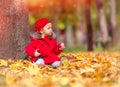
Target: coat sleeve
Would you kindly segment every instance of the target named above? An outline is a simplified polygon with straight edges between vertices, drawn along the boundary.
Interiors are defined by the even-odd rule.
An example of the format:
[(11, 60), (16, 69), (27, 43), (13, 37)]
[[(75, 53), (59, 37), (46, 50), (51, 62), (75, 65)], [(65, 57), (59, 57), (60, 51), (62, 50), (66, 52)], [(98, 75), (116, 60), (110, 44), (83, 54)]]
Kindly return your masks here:
[(35, 56), (34, 55), (36, 49), (35, 48), (36, 45), (36, 41), (32, 41), (32, 42), (28, 44), (25, 48), (25, 53), (26, 51), (27, 55), (31, 56)]
[(54, 53), (57, 55), (61, 53), (63, 51), (59, 49), (61, 45), (61, 43), (60, 43), (58, 44), (57, 44), (54, 50)]

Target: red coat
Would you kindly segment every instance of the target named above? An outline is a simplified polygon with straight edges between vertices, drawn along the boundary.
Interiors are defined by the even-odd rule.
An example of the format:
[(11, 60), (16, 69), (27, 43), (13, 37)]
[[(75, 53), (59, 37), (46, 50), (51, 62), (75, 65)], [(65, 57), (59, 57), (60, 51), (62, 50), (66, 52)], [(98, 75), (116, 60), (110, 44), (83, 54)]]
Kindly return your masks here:
[(34, 56), (35, 51), (37, 50), (42, 54), (40, 55), (44, 60), (45, 64), (50, 64), (56, 61), (60, 61), (60, 59), (57, 55), (62, 52), (61, 51), (60, 49), (59, 51), (60, 44), (57, 45), (56, 38), (52, 39), (49, 38), (51, 37), (45, 36), (47, 37), (36, 40), (32, 40), (32, 42), (28, 44), (25, 48), (26, 53), (30, 56), (31, 56), (31, 61), (34, 62), (35, 62), (37, 58)]

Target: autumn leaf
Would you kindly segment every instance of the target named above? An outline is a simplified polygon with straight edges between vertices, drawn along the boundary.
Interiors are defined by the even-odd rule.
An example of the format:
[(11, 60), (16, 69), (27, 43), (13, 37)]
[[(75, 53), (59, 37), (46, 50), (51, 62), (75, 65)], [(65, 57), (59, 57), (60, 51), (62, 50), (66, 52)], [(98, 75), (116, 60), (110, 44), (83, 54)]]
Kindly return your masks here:
[(120, 52), (82, 52), (78, 53), (63, 53), (58, 56), (61, 58), (61, 64), (60, 66), (55, 68), (50, 65), (47, 65), (43, 66), (39, 65), (39, 66), (26, 60), (17, 60), (15, 61), (10, 58), (6, 60), (4, 60), (0, 59), (0, 87), (43, 87), (94, 87), (119, 87), (120, 83), (120, 73), (119, 75), (120, 69), (120, 63), (119, 65), (120, 59)]
[(7, 61), (0, 59), (0, 66), (8, 66), (8, 65)]
[(26, 68), (26, 69), (31, 76), (33, 76), (39, 74), (39, 72), (40, 68), (35, 64), (33, 63), (32, 65)]
[(84, 69), (81, 69), (81, 75), (82, 73), (91, 72), (95, 72), (95, 70), (94, 69), (89, 67), (85, 67)]
[(15, 80), (14, 77), (8, 76), (7, 75), (6, 80), (7, 85), (13, 84)]
[(85, 58), (81, 55), (77, 55), (76, 60), (82, 60), (80, 59)]

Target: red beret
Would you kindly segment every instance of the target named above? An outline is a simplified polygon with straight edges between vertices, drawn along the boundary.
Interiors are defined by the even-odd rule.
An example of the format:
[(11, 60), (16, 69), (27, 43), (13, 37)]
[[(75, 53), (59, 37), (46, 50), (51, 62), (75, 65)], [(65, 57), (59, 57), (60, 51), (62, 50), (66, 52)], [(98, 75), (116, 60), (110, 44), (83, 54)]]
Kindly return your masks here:
[(35, 24), (34, 30), (36, 31), (40, 31), (45, 25), (51, 22), (48, 18), (41, 18), (37, 20)]

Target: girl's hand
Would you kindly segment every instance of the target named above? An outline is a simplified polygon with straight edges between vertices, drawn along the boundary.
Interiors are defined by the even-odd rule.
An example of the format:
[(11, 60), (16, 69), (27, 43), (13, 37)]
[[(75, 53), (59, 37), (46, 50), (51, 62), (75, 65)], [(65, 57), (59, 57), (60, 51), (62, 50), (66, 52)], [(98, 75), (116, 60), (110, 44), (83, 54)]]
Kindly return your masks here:
[(36, 57), (40, 56), (40, 54), (37, 49), (34, 54), (35, 58)]
[(65, 48), (65, 47), (64, 43), (60, 43), (60, 47), (59, 50), (64, 50)]

